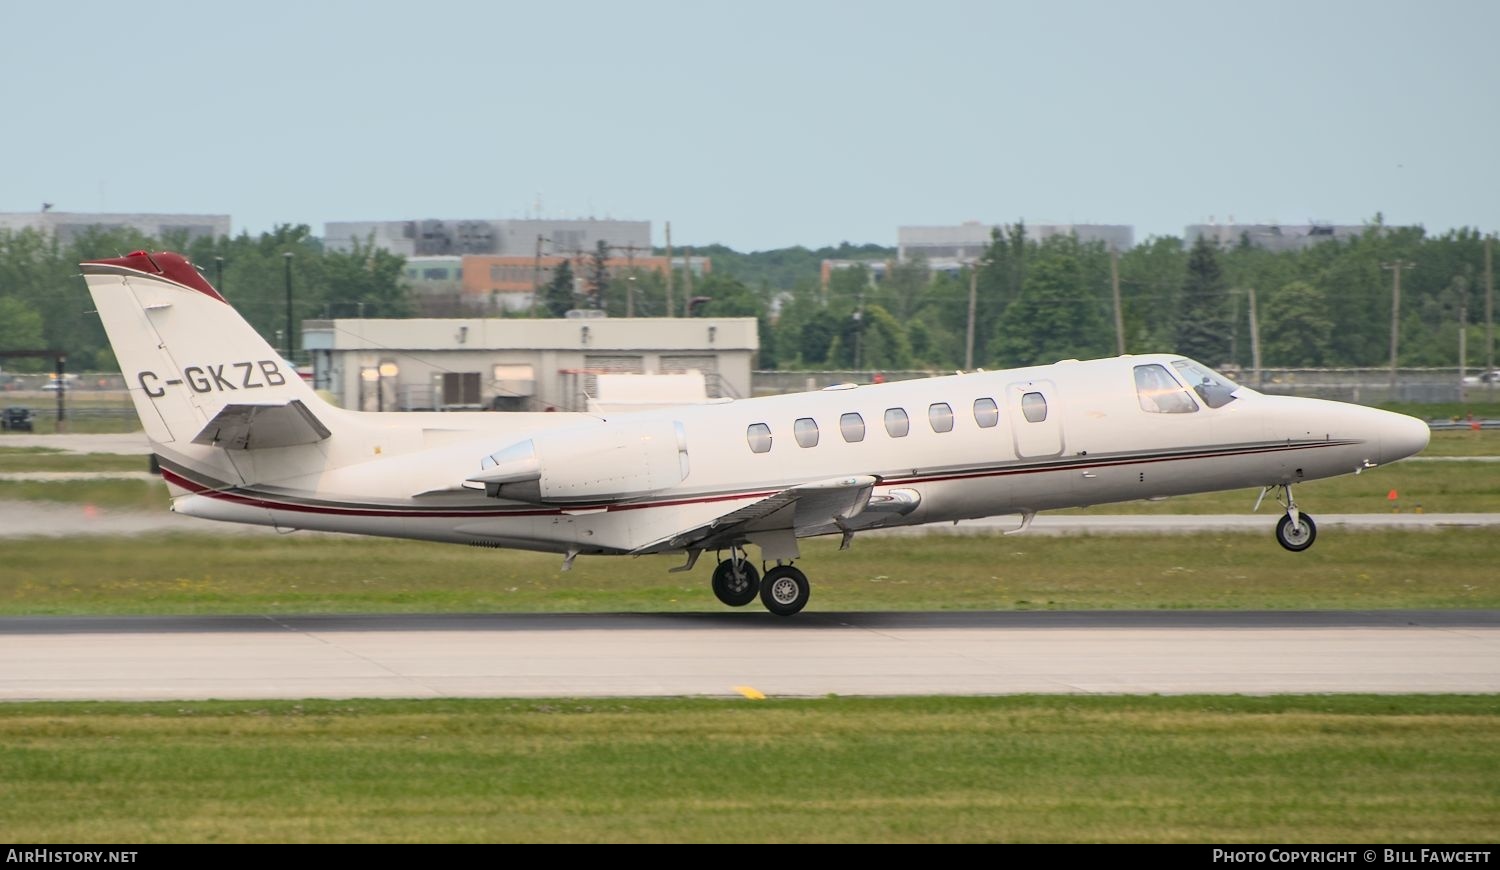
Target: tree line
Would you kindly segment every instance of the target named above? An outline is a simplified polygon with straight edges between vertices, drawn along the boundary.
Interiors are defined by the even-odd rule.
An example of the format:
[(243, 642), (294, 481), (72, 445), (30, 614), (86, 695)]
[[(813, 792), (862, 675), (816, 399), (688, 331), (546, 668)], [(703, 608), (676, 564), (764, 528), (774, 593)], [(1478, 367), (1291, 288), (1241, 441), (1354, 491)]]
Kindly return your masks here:
[[(287, 274), (291, 273), (293, 330), (305, 319), (334, 316), (409, 317), (416, 310), (403, 278), (404, 258), (382, 250), (359, 246), (352, 252), (327, 251), (306, 225), (283, 225), (262, 234), (212, 238), (150, 238), (132, 230), (86, 231), (65, 244), (48, 232), (0, 230), (0, 350), (59, 350), (67, 353), (71, 370), (115, 371), (119, 370), (78, 269), (81, 261), (116, 257), (135, 250), (174, 250), (185, 254), (275, 348), (286, 348)], [(50, 369), (50, 361), (16, 359), (5, 362), (6, 368), (19, 371)]]
[[(894, 250), (871, 245), (740, 253), (717, 245), (693, 250), (714, 260), (709, 275), (673, 274), (672, 315), (749, 316), (759, 320), (762, 369), (958, 369), (967, 361), (970, 286), (974, 288), (973, 365), (994, 368), (1112, 355), (1117, 346), (1111, 269), (1118, 275), (1122, 330), (1126, 352), (1179, 352), (1215, 366), (1252, 364), (1250, 301), (1254, 295), (1263, 364), (1268, 367), (1381, 366), (1389, 361), (1393, 267), (1402, 264), (1398, 362), (1405, 366), (1455, 366), (1461, 320), (1465, 322), (1469, 367), (1486, 363), (1484, 237), (1469, 228), (1431, 236), (1419, 227), (1388, 227), (1378, 215), (1359, 236), (1280, 253), (1252, 246), (1247, 239), (1226, 248), (1158, 236), (1113, 257), (1103, 245), (1060, 236), (1037, 242), (1020, 223), (996, 231), (981, 259), (957, 271), (933, 270), (924, 261), (896, 262)], [(0, 350), (54, 348), (70, 354), (70, 368), (117, 369), (76, 264), (143, 248), (182, 250), (273, 346), (286, 347), (286, 271), (290, 263), (294, 322), (319, 317), (403, 317), (423, 313), (423, 299), (403, 283), (403, 257), (363, 245), (350, 252), (327, 251), (306, 225), (285, 225), (255, 236), (150, 239), (128, 231), (86, 233), (65, 244), (37, 231), (0, 231)], [(544, 316), (576, 307), (603, 307), (611, 316), (668, 314), (666, 277), (659, 272), (609, 273), (600, 252), (555, 275), (536, 306)], [(824, 258), (855, 261), (823, 283), (818, 272)]]

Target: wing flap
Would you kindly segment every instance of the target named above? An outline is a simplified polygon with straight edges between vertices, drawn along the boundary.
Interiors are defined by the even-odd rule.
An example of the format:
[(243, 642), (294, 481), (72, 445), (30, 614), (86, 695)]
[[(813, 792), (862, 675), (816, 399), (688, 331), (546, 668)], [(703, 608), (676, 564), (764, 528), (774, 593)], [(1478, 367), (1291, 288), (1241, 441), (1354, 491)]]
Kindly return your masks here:
[(299, 400), (294, 399), (283, 404), (229, 404), (220, 409), (213, 419), (192, 439), (192, 443), (232, 450), (250, 450), (311, 444), (329, 438), (332, 432)]
[(801, 536), (832, 528), (862, 512), (869, 501), (877, 480), (874, 476), (861, 475), (837, 478), (791, 487), (722, 515), (707, 523), (683, 530), (632, 551), (638, 554), (696, 548), (711, 548), (741, 541), (750, 533), (785, 531)]

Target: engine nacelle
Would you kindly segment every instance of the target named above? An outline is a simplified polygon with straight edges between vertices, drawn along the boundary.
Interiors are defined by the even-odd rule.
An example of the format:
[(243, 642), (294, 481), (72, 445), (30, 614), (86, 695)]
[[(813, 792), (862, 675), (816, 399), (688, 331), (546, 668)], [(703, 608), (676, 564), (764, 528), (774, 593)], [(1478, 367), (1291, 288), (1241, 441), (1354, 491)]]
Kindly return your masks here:
[(470, 484), (482, 484), (488, 496), (537, 503), (567, 503), (613, 501), (651, 494), (682, 483), (689, 471), (685, 430), (682, 423), (673, 421), (611, 423), (543, 433), (488, 456), (482, 462), (483, 470), (467, 479)]

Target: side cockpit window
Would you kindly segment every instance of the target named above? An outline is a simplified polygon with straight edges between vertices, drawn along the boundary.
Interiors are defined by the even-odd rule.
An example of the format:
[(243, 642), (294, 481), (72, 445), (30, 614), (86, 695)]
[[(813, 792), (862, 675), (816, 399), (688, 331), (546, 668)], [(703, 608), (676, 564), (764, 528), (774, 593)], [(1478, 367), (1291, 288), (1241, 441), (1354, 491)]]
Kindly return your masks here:
[(1134, 366), (1134, 375), (1139, 404), (1142, 410), (1153, 413), (1191, 413), (1197, 411), (1198, 407), (1186, 390), (1177, 382), (1163, 365), (1156, 364)]
[(1239, 387), (1227, 378), (1200, 364), (1188, 359), (1174, 360), (1172, 365), (1209, 408), (1216, 409), (1224, 406), (1235, 400)]

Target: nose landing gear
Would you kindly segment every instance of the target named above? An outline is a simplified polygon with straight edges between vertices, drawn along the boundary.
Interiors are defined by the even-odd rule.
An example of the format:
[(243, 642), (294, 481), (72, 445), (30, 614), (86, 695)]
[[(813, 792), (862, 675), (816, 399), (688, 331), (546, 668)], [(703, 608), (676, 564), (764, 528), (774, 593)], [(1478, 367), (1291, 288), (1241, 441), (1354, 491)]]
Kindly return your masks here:
[(1261, 494), (1261, 498), (1272, 489), (1281, 489), (1276, 500), (1285, 507), (1286, 513), (1277, 523), (1275, 534), (1278, 543), (1287, 550), (1293, 552), (1301, 552), (1311, 547), (1317, 537), (1316, 525), (1311, 516), (1300, 511), (1295, 502), (1290, 484), (1283, 484), (1276, 486), (1266, 487)]

